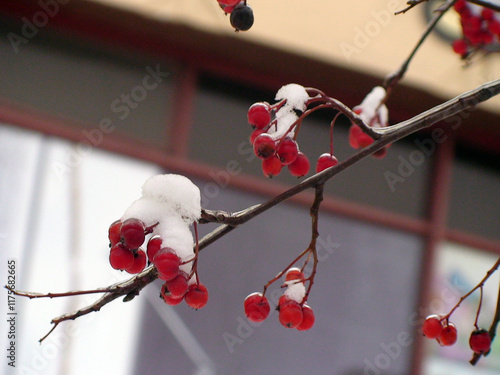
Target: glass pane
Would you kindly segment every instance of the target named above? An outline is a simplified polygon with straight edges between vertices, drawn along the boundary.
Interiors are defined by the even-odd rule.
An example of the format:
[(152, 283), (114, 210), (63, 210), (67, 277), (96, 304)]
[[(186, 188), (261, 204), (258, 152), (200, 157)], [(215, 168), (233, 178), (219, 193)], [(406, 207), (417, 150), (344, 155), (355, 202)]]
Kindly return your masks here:
[[(437, 253), (435, 273), (432, 290), (431, 300), (425, 313), (445, 315), (453, 308), (460, 298), (478, 284), (498, 259), (498, 255), (483, 252), (477, 249), (467, 247), (453, 243), (444, 243)], [(452, 315), (449, 320), (457, 326), (458, 334), (458, 340), (455, 345), (448, 347), (440, 347), (435, 340), (425, 340), (425, 348), (426, 354), (423, 374), (434, 375), (450, 374), (485, 375), (499, 374), (500, 369), (500, 358), (497, 354), (500, 349), (500, 344), (498, 340), (494, 341), (491, 355), (481, 358), (478, 364), (474, 367), (468, 363), (473, 355), (468, 343), (470, 334), (474, 329), (474, 323), (480, 299), (480, 294), (478, 290), (462, 302), (460, 306)], [(498, 295), (499, 275), (497, 271), (486, 283), (483, 291), (484, 295), (478, 325), (489, 330), (494, 314)]]
[(451, 199), (448, 220), (449, 224), (452, 228), (500, 240), (500, 159), (494, 155), (481, 154), (478, 151), (459, 147), (457, 151), (457, 157), (454, 162), (451, 192)]
[[(128, 279), (129, 275), (112, 269), (109, 264), (109, 251), (107, 233), (110, 223), (120, 217), (128, 205), (140, 196), (142, 183), (150, 176), (159, 172), (158, 168), (151, 164), (97, 150), (81, 159), (79, 164), (69, 169), (59, 169), (67, 160), (68, 153), (73, 151), (74, 144), (26, 130), (2, 125), (0, 129), (0, 186), (1, 208), (0, 212), (1, 274), (3, 282), (7, 283), (7, 260), (16, 260), (16, 285), (17, 289), (43, 293), (94, 289)], [(120, 299), (109, 304), (98, 313), (93, 313), (68, 322), (61, 323), (41, 345), (38, 341), (52, 328), (51, 319), (86, 306), (98, 299), (98, 294), (65, 298), (39, 299), (16, 298), (16, 366), (10, 374), (30, 373), (83, 375), (93, 373), (129, 374), (136, 348), (137, 318), (140, 314), (141, 301), (123, 304)], [(7, 317), (0, 322), (0, 332), (8, 332)], [(1, 347), (7, 348), (7, 334), (0, 336)], [(3, 375), (10, 367), (1, 361)], [(6, 301), (1, 309), (3, 314), (7, 305)]]
[[(112, 127), (109, 131), (152, 143), (158, 146), (166, 146), (167, 119), (171, 109), (169, 104), (172, 96), (172, 90), (176, 69), (170, 62), (141, 56), (131, 56), (121, 51), (76, 39), (64, 39), (60, 36), (43, 30), (27, 44), (22, 44), (15, 50), (7, 38), (8, 32), (16, 32), (21, 26), (0, 22), (0, 58), (3, 63), (3, 70), (0, 79), (0, 96), (14, 102), (57, 116), (62, 116), (75, 122), (75, 126), (80, 126), (88, 130), (99, 126)], [(82, 136), (89, 138), (88, 133), (82, 131)]]
[[(414, 329), (409, 318), (416, 304), (422, 240), (418, 237), (325, 214), (320, 215), (319, 261), (318, 272), (308, 301), (316, 313), (316, 324), (310, 331), (299, 332), (281, 327), (273, 304), (271, 316), (261, 324), (249, 324), (243, 312), (243, 299), (251, 292), (258, 291), (309, 244), (310, 236), (310, 220), (308, 207), (282, 204), (248, 222), (201, 252), (199, 267), (201, 281), (209, 288), (210, 298), (208, 305), (197, 312), (182, 304), (172, 307), (188, 333), (177, 342), (175, 330), (170, 330), (171, 310), (158, 297), (159, 284), (146, 293), (152, 293), (151, 304), (145, 311), (140, 347), (134, 373), (159, 373), (167, 368), (175, 368), (178, 373), (188, 374), (203, 369), (209, 374), (272, 374), (301, 373), (338, 375), (372, 373), (373, 368), (383, 373), (400, 374), (409, 373)], [(208, 207), (226, 210), (241, 209), (259, 202), (261, 197), (223, 188), (209, 203)], [(268, 288), (270, 300), (274, 301), (283, 293), (280, 281)], [(209, 181), (197, 181), (201, 190)], [(202, 225), (199, 229), (205, 234), (210, 228)]]

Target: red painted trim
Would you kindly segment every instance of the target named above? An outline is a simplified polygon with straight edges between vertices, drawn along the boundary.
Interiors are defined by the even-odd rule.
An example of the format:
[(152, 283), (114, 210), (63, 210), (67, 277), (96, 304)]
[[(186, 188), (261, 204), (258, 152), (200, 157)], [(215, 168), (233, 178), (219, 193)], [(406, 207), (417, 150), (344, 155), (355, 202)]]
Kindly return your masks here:
[[(454, 152), (454, 139), (450, 133), (447, 141), (439, 145), (435, 155), (432, 178), (429, 207), (429, 223), (427, 240), (422, 257), (420, 274), (418, 304), (414, 310), (418, 312), (422, 308), (428, 306), (430, 298), (430, 292), (432, 284), (432, 277), (434, 270), (434, 261), (436, 252), (438, 247), (445, 238), (447, 221), (447, 218)], [(424, 349), (424, 339), (418, 331), (421, 327), (415, 327), (415, 336), (411, 372), (412, 375), (423, 375)]]
[(474, 234), (468, 233), (453, 229), (448, 229), (446, 235), (446, 239), (449, 241), (458, 243), (480, 250), (497, 254), (500, 254), (500, 241), (492, 239), (488, 239)]

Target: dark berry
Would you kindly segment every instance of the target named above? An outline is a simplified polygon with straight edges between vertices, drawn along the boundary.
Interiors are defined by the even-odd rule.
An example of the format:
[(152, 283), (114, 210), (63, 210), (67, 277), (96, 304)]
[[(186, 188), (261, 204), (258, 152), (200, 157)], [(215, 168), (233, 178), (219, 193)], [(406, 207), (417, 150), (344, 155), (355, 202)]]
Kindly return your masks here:
[(254, 22), (254, 17), (252, 9), (247, 5), (243, 3), (236, 6), (232, 11), (230, 17), (230, 24), (234, 27), (236, 31), (246, 31), (250, 29)]

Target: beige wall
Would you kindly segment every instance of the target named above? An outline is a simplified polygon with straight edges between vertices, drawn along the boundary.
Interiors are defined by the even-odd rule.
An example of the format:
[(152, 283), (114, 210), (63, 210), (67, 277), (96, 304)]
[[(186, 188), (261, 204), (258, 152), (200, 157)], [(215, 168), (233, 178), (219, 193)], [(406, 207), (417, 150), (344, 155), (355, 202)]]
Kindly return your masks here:
[[(220, 33), (250, 40), (292, 51), (356, 70), (369, 71), (382, 76), (396, 69), (408, 54), (425, 28), (425, 22), (422, 5), (398, 17), (391, 14), (395, 11), (404, 8), (405, 0), (336, 1), (320, 0), (249, 0), (249, 5), (254, 9), (255, 23), (250, 31), (235, 34), (230, 26), (228, 17), (224, 16), (215, 0), (94, 0), (107, 4), (119, 6), (137, 11), (152, 17), (177, 22), (186, 23), (213, 33)], [(417, 55), (406, 76), (406, 82), (446, 98), (450, 98), (490, 80), (500, 77), (500, 54), (481, 59), (467, 69), (448, 44), (432, 34)], [(491, 110), (500, 112), (500, 97), (482, 105)], [(456, 14), (449, 14), (452, 19)]]

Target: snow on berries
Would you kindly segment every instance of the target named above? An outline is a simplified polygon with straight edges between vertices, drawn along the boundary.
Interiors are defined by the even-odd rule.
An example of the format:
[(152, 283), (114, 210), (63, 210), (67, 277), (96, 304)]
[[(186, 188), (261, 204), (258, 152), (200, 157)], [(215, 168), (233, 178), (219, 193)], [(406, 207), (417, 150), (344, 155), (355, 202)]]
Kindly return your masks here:
[[(320, 108), (329, 108), (338, 109), (336, 100), (328, 97), (323, 93), (315, 89), (307, 88), (292, 82), (280, 88), (275, 97), (276, 103), (258, 102), (251, 105), (247, 113), (247, 119), (253, 130), (250, 139), (255, 155), (262, 160), (262, 172), (267, 177), (273, 177), (279, 174), (284, 166), (287, 166), (291, 176), (302, 177), (309, 173), (311, 167), (309, 159), (300, 149), (298, 141), (298, 134), (303, 120), (310, 114)], [(384, 103), (386, 96), (386, 91), (382, 86), (377, 86), (365, 97), (362, 103), (353, 108), (354, 115), (351, 112), (351, 118), (357, 114), (366, 125), (376, 129), (388, 126), (388, 110)], [(333, 152), (333, 127), (336, 120), (343, 111), (339, 111), (331, 123), (329, 152), (321, 154), (316, 161), (316, 174), (336, 165), (338, 161)], [(357, 125), (353, 123), (349, 132), (349, 141), (351, 146), (356, 149), (367, 147), (375, 141)], [(387, 146), (372, 154), (376, 157), (382, 157), (386, 154)]]
[[(311, 307), (306, 304), (306, 289), (304, 284), (306, 279), (303, 273), (299, 268), (294, 267), (289, 269), (285, 273), (285, 281), (283, 286), (286, 290), (279, 300), (276, 309), (278, 312), (278, 320), (285, 328), (295, 328), (301, 331), (308, 330), (314, 325), (315, 319), (314, 313)], [(263, 293), (254, 292), (248, 295), (244, 301), (244, 310), (247, 317), (250, 321), (257, 322), (263, 322), (270, 314), (270, 305), (268, 300)]]
[(455, 40), (452, 44), (453, 51), (464, 59), (468, 58), (472, 53), (479, 50), (483, 50), (487, 52), (498, 51), (498, 43), (500, 43), (500, 13), (489, 8), (485, 8), (479, 5), (472, 4), (464, 0), (458, 0), (454, 5), (454, 10), (460, 15), (460, 23), (463, 35), (460, 39)]
[[(382, 86), (377, 86), (363, 99), (362, 103), (354, 107), (353, 110), (363, 121), (366, 124), (373, 128), (382, 128), (388, 126), (388, 110), (384, 103), (383, 103), (386, 97), (386, 91)], [(364, 133), (358, 125), (352, 124), (349, 131), (349, 140), (351, 147), (357, 149), (366, 147), (373, 143), (374, 141), (368, 134)], [(387, 146), (373, 154), (374, 157), (382, 157), (386, 155)]]
[(161, 289), (161, 296), (167, 304), (173, 305), (185, 300), (188, 305), (197, 309), (205, 306), (208, 300), (208, 292), (206, 287), (199, 282), (195, 260), (197, 255), (195, 249), (195, 242), (190, 228), (191, 224), (199, 219), (201, 215), (201, 197), (199, 188), (184, 176), (173, 174), (151, 176), (142, 187), (142, 195), (127, 208), (121, 218), (110, 225), (108, 235), (111, 247), (109, 258), (110, 264), (114, 269), (121, 270), (134, 274), (142, 272), (145, 268), (148, 261), (155, 267), (159, 278), (165, 282)]

